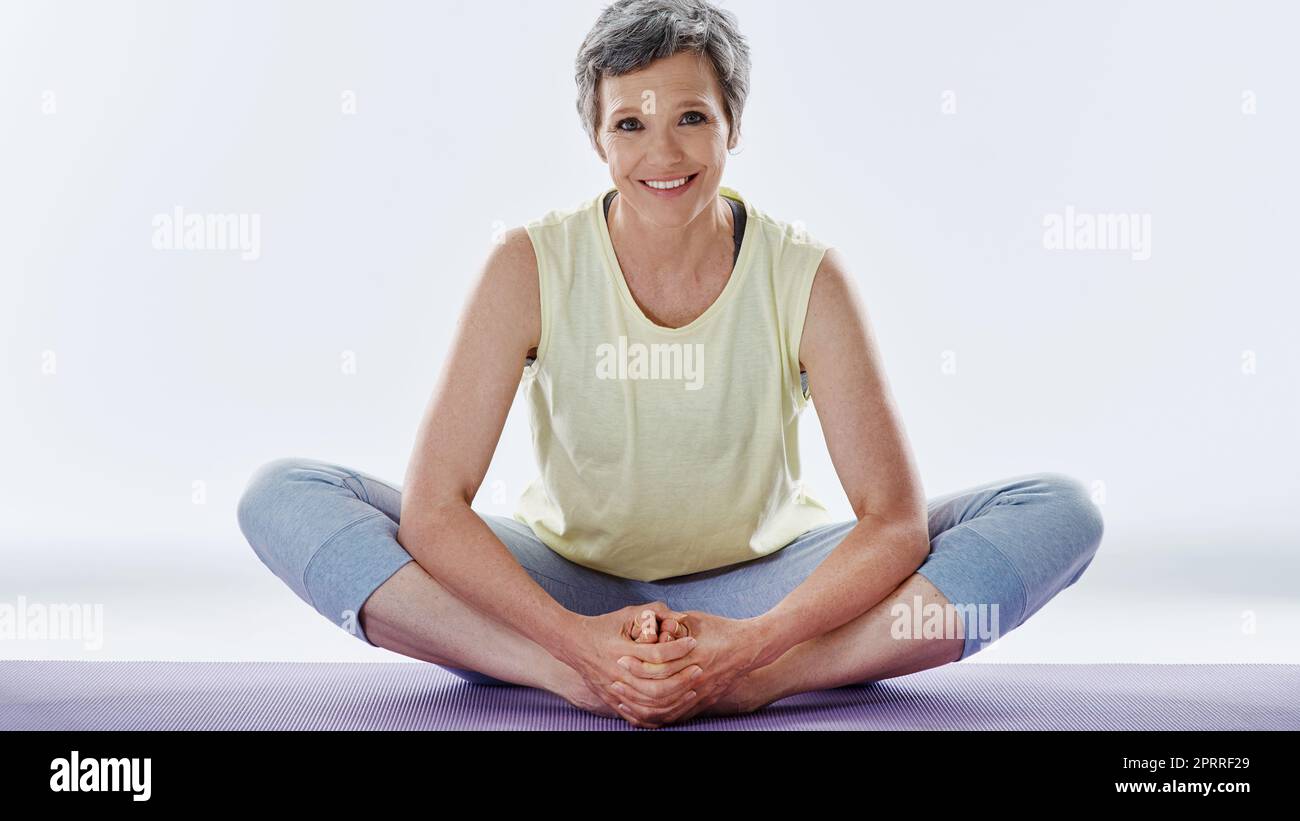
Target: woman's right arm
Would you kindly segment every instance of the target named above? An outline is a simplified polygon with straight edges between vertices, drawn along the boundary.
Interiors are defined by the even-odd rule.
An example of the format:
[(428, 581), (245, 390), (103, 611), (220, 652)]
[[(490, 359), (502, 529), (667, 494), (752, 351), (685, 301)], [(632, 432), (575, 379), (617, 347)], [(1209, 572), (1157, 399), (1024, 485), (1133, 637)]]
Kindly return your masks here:
[[(525, 356), (540, 340), (542, 323), (537, 263), (531, 240), (523, 228), (514, 228), (491, 251), (458, 322), (454, 341), (422, 420), (404, 482), (397, 539), (404, 549), (441, 585), (476, 610), (531, 639), (577, 672), (597, 696), (616, 711), (621, 701), (634, 697), (639, 705), (656, 708), (655, 717), (682, 714), (691, 707), (690, 675), (699, 668), (687, 658), (694, 641), (690, 639), (650, 643), (633, 642), (629, 631), (644, 607), (666, 618), (673, 614), (662, 601), (627, 607), (591, 618), (567, 610), (539, 586), (471, 506), (491, 461), (521, 379)], [(616, 662), (624, 655), (654, 664), (652, 681), (632, 674)], [(639, 720), (643, 712), (623, 716), (637, 726), (654, 726)], [(623, 697), (608, 688), (616, 680), (628, 687)]]
[[(471, 506), (489, 466), (520, 383), (525, 357), (540, 338), (541, 323), (537, 263), (531, 240), (521, 226), (506, 232), (501, 243), (493, 246), (459, 318), (455, 338), (421, 422), (406, 473), (401, 502), (398, 542), (437, 582), (473, 608), (528, 636), (558, 658), (581, 617), (562, 606), (535, 582)], [(539, 629), (521, 630), (519, 625), (534, 625)]]

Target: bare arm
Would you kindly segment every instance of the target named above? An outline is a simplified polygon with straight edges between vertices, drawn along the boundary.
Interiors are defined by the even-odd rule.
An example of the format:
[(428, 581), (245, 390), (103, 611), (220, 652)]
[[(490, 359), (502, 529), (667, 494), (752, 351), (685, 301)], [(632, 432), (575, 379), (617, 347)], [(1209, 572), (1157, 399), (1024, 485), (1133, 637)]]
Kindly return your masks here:
[(503, 243), (494, 247), (459, 318), (454, 342), (422, 421), (405, 477), (397, 541), (439, 584), (478, 611), (517, 631), (517, 625), (539, 625), (542, 629), (524, 634), (555, 655), (561, 641), (578, 616), (562, 606), (535, 582), (471, 506), (492, 459), (521, 378), (525, 356), (539, 341), (541, 324), (537, 264), (530, 238), (521, 226), (506, 232)]
[(794, 645), (832, 630), (869, 610), (910, 576), (923, 563), (929, 551), (926, 501), (913, 455), (893, 399), (864, 306), (835, 248), (826, 251), (815, 277), (800, 343), (800, 360), (809, 374), (809, 384), (815, 391), (817, 411), (831, 458), (859, 522), (812, 574), (773, 609), (754, 619), (764, 647), (763, 659), (770, 663)]

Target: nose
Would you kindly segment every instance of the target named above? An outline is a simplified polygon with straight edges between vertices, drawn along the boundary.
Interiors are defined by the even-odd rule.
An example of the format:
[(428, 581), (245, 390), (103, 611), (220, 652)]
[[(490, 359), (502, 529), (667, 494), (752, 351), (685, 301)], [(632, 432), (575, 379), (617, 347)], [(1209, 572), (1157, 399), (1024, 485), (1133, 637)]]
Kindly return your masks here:
[(646, 158), (646, 167), (660, 169), (680, 169), (685, 153), (682, 148), (680, 138), (673, 127), (655, 129), (650, 138)]

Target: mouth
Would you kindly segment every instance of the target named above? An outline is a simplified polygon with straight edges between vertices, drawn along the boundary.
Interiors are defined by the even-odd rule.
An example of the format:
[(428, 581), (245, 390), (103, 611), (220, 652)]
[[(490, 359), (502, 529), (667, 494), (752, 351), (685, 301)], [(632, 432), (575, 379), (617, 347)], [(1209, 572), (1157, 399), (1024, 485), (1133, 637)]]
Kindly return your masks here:
[(646, 190), (658, 196), (675, 196), (683, 192), (691, 186), (700, 172), (695, 173), (674, 179), (662, 180), (638, 180), (639, 185)]

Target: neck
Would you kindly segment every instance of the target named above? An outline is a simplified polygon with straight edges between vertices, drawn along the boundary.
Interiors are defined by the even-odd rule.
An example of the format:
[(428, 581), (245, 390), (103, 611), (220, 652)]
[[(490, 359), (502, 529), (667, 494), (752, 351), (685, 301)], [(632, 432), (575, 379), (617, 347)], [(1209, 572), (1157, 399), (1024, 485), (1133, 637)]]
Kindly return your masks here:
[[(616, 194), (611, 202), (607, 219), (611, 240), (619, 252), (620, 259), (627, 258), (633, 264), (624, 266), (625, 271), (652, 276), (697, 276), (717, 267), (720, 247), (731, 248), (734, 229), (732, 210), (724, 197), (715, 196), (712, 207), (705, 210), (684, 226), (662, 226), (647, 221), (633, 209), (620, 207), (624, 197)], [(730, 270), (731, 253), (728, 249), (724, 270)]]

